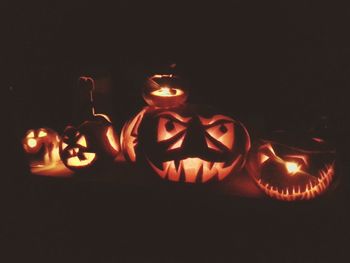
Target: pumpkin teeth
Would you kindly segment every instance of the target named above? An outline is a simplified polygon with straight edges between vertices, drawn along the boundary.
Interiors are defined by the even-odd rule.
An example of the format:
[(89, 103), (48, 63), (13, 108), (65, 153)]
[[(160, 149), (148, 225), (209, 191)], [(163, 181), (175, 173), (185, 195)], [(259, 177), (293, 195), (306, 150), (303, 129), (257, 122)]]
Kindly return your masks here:
[(323, 193), (328, 187), (332, 181), (334, 176), (334, 164), (328, 166), (320, 172), (320, 176), (317, 181), (311, 181), (306, 184), (303, 188), (300, 186), (297, 187), (295, 186), (283, 188), (271, 187), (268, 183), (264, 183), (261, 179), (257, 179), (256, 181), (260, 188), (268, 195), (277, 199), (285, 201), (304, 200), (308, 200), (313, 198)]
[(184, 181), (189, 183), (202, 182), (207, 182), (215, 177), (221, 180), (228, 176), (229, 174), (237, 164), (241, 158), (241, 155), (233, 162), (227, 166), (225, 162), (211, 162), (203, 160), (199, 158), (188, 158), (181, 160), (171, 161), (167, 161), (162, 163), (162, 168), (159, 168), (155, 165), (149, 160), (148, 161), (152, 168), (158, 175), (164, 179), (166, 178), (171, 181)]

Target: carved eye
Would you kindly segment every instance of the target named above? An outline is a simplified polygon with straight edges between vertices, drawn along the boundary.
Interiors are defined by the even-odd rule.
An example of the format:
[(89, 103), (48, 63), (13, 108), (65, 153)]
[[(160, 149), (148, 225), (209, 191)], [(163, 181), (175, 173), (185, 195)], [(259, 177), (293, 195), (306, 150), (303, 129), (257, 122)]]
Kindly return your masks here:
[(63, 142), (62, 143), (62, 150), (63, 150), (69, 145), (67, 143)]
[(158, 130), (157, 134), (158, 136), (157, 140), (158, 142), (170, 139), (186, 129), (186, 126), (183, 125), (177, 122), (176, 121), (161, 117), (159, 120), (158, 126)]
[(44, 130), (40, 130), (42, 131), (39, 131), (38, 137), (43, 137), (47, 136), (47, 132), (44, 131)]
[[(206, 132), (214, 139), (218, 141), (230, 150), (234, 147), (233, 146), (234, 137), (233, 128), (234, 128), (233, 123), (226, 122), (228, 123), (221, 123), (217, 125), (207, 128)], [(218, 147), (216, 146), (211, 142), (207, 139), (207, 146), (215, 150), (218, 150)]]
[(34, 136), (34, 131), (32, 130), (28, 132), (27, 138), (33, 138)]
[(78, 139), (77, 144), (84, 147), (87, 147), (87, 143), (84, 135), (83, 135)]

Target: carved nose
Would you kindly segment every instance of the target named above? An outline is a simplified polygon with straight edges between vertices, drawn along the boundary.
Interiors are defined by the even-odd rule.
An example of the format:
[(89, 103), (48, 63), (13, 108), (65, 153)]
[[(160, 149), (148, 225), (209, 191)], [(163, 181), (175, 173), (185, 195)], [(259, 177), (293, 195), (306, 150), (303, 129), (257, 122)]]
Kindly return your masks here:
[(185, 154), (189, 157), (201, 157), (201, 153), (205, 153), (206, 149), (206, 145), (204, 133), (202, 126), (198, 119), (195, 119), (190, 122), (188, 127), (183, 145), (183, 150)]

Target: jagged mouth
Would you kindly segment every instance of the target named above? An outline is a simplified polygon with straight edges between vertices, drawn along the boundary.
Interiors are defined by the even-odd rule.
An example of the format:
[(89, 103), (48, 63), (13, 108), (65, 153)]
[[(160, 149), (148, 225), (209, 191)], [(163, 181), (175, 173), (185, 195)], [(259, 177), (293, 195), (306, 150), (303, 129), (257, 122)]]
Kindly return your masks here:
[(273, 197), (279, 200), (288, 201), (303, 200), (307, 200), (312, 199), (326, 191), (333, 179), (334, 175), (334, 164), (326, 166), (323, 170), (320, 171), (320, 176), (318, 177), (316, 182), (309, 181), (308, 183), (301, 186), (291, 186), (283, 188), (276, 187), (272, 186), (265, 182), (260, 179), (256, 179), (256, 181), (259, 186), (268, 196)]
[(188, 158), (177, 161), (173, 160), (163, 162), (161, 169), (154, 164), (148, 159), (147, 159), (149, 163), (152, 168), (158, 175), (164, 179), (167, 179), (171, 181), (180, 182), (193, 183), (198, 182), (205, 183), (209, 181), (217, 179), (218, 181), (222, 180), (230, 174), (237, 164), (241, 158), (241, 155), (229, 164), (222, 162), (213, 162), (204, 160), (200, 158)]
[(82, 156), (74, 155), (70, 155), (66, 160), (67, 167), (68, 166), (74, 168), (76, 168), (88, 166), (92, 164), (95, 160), (96, 159), (96, 155), (95, 153), (85, 152), (80, 155)]

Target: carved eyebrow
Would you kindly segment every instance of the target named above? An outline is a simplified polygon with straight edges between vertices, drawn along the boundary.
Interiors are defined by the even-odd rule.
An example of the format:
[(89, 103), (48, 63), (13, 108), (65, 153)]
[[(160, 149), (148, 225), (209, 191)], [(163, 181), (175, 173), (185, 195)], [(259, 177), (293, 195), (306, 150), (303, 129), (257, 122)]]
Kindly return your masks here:
[(301, 159), (307, 166), (308, 164), (308, 160), (307, 156), (303, 155), (286, 155), (286, 157), (292, 158), (296, 158)]
[(162, 112), (156, 115), (158, 117), (168, 117), (168, 118), (170, 117), (171, 119), (185, 123), (187, 123), (193, 118), (189, 117), (184, 117), (174, 112), (168, 111), (164, 112)]
[(210, 118), (206, 118), (202, 117), (199, 116), (200, 122), (205, 126), (211, 125), (215, 124), (219, 122), (234, 122), (232, 121), (234, 120), (229, 117), (222, 115), (214, 115), (214, 116)]

